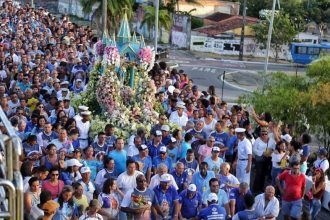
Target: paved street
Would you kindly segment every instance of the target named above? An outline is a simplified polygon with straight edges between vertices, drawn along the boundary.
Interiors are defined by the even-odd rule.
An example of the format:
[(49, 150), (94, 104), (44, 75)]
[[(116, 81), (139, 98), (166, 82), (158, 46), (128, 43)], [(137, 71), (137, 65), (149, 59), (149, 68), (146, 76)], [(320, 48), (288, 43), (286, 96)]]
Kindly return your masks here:
[[(237, 102), (237, 98), (242, 95), (261, 87), (262, 83), (262, 79), (259, 73), (263, 71), (264, 67), (264, 64), (260, 62), (245, 62), (233, 60), (220, 60), (203, 57), (195, 57), (191, 52), (182, 50), (170, 50), (170, 55), (167, 61), (170, 63), (176, 63), (179, 65), (178, 69), (182, 69), (189, 74), (189, 78), (194, 79), (194, 82), (200, 86), (201, 90), (206, 90), (208, 86), (213, 84), (216, 88), (217, 95), (221, 96), (223, 83), (221, 78), (225, 70), (226, 74), (225, 78), (228, 83), (224, 83), (223, 100), (232, 103)], [(269, 63), (269, 72), (282, 71), (290, 72), (295, 75), (296, 68), (293, 64), (275, 64)], [(298, 74), (302, 74), (303, 68), (298, 68)]]

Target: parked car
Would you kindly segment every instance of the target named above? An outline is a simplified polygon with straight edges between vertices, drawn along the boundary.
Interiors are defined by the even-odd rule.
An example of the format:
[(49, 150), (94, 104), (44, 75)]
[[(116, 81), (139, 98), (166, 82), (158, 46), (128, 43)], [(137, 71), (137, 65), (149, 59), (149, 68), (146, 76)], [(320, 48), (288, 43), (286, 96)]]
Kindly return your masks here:
[(168, 48), (160, 46), (158, 48), (157, 46), (157, 51), (156, 55), (160, 56), (159, 57), (159, 59), (166, 58), (168, 58), (169, 54), (168, 53)]

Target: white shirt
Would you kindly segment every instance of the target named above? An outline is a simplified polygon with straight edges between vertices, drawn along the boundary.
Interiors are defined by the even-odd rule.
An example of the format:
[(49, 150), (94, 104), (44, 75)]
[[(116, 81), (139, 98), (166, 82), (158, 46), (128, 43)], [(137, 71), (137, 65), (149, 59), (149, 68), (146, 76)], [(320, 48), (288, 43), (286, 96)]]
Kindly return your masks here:
[(322, 172), (326, 172), (329, 168), (329, 162), (326, 158), (321, 160), (322, 159), (318, 158), (317, 159), (314, 163), (314, 167), (316, 168), (320, 168), (324, 171)]
[(126, 171), (119, 175), (117, 180), (118, 188), (119, 188), (125, 193), (131, 189), (134, 188), (136, 188), (136, 177), (139, 175), (143, 175), (143, 173), (139, 171), (136, 170), (132, 176), (129, 176)]
[(184, 114), (183, 112), (182, 116), (179, 116), (177, 111), (173, 111), (175, 112), (172, 112), (170, 116), (169, 121), (176, 124), (180, 127), (185, 127), (188, 121), (188, 118), (185, 112)]
[(97, 212), (95, 217), (93, 217), (89, 216), (88, 213), (83, 214), (82, 216), (80, 216), (79, 220), (103, 220), (103, 217), (99, 214)]
[(73, 118), (75, 116), (75, 112), (73, 107), (72, 106), (68, 106), (70, 107), (66, 109), (66, 108), (63, 109), (66, 114), (67, 114), (69, 118)]
[(131, 145), (130, 147), (129, 145), (127, 152), (127, 156), (132, 157), (139, 154), (139, 150), (137, 149), (135, 145)]
[[(277, 163), (280, 163), (282, 159), (285, 154), (286, 153), (277, 153), (273, 152), (272, 155), (272, 167), (277, 168), (281, 168), (280, 164)], [(286, 157), (289, 158), (289, 156)]]
[(250, 141), (245, 137), (243, 140), (238, 142), (238, 148), (237, 146), (238, 152), (238, 159), (248, 159), (248, 155), (252, 155), (252, 145)]
[(79, 138), (81, 139), (88, 139), (88, 135), (90, 127), (91, 126), (90, 121), (82, 122), (82, 120), (77, 120), (76, 123), (77, 128), (78, 128), (80, 136), (79, 134)]
[(274, 150), (276, 146), (276, 144), (274, 140), (270, 138), (269, 139), (267, 143), (266, 143), (259, 138), (257, 138), (253, 145), (253, 155), (260, 156), (262, 156), (264, 152), (265, 152), (267, 148), (270, 149)]
[(264, 193), (261, 194), (257, 195), (255, 198), (254, 208), (259, 217), (262, 217), (270, 214), (274, 216), (275, 217), (270, 220), (275, 220), (279, 214), (279, 202), (277, 198), (274, 196), (268, 203), (266, 208), (265, 205), (265, 197)]
[[(108, 170), (104, 169), (100, 170), (97, 174), (95, 179), (95, 183), (99, 191), (102, 191), (103, 185), (106, 180), (106, 178), (104, 178), (104, 177), (106, 173), (111, 173)], [(113, 170), (112, 173), (114, 172)]]
[[(152, 190), (154, 189), (154, 187), (160, 184), (160, 177), (158, 173), (157, 175), (155, 175), (151, 178), (150, 183), (148, 188)], [(176, 183), (174, 178), (171, 174), (167, 174), (170, 176), (171, 182), (171, 183), (176, 190), (180, 189), (179, 188)]]
[(95, 190), (95, 187), (93, 183), (91, 182), (93, 181), (89, 181), (86, 185), (86, 183), (82, 181), (82, 178), (79, 182), (82, 186), (84, 191), (83, 194), (86, 195), (88, 202), (88, 203), (93, 199), (93, 195)]

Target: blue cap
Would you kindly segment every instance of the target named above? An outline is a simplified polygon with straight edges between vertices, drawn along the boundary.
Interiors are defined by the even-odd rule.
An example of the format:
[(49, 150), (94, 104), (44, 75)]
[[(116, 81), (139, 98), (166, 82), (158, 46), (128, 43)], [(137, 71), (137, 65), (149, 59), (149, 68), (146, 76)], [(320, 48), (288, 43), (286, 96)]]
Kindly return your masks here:
[(326, 149), (324, 148), (320, 148), (318, 152), (318, 154), (326, 156), (328, 153)]

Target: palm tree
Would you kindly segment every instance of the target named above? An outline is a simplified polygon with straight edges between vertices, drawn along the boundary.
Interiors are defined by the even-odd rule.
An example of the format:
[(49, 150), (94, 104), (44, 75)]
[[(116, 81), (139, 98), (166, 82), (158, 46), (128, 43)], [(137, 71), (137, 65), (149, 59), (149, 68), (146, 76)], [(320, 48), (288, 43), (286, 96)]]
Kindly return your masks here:
[[(133, 0), (107, 0), (107, 25), (108, 29), (114, 27), (114, 31), (117, 31), (119, 27), (120, 20), (126, 9), (126, 11), (128, 18), (132, 17), (133, 13), (133, 12), (132, 8), (135, 1)], [(96, 23), (99, 27), (100, 23), (100, 19), (102, 16), (102, 0), (80, 0), (81, 4), (83, 8), (83, 12), (87, 14), (93, 13), (92, 17), (96, 18)], [(93, 8), (96, 4), (97, 7), (94, 11)]]
[[(145, 14), (140, 26), (142, 27), (143, 26), (146, 24), (148, 28), (149, 32), (149, 37), (151, 40), (151, 34), (152, 30), (155, 25), (155, 8), (152, 6), (143, 6)], [(166, 30), (170, 30), (172, 22), (172, 18), (168, 10), (164, 9), (160, 9), (159, 12), (159, 25), (160, 31), (162, 27), (166, 29)]]

